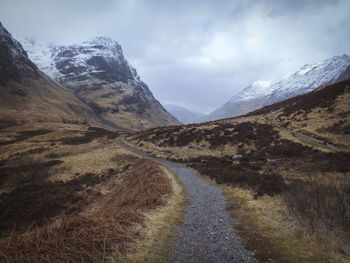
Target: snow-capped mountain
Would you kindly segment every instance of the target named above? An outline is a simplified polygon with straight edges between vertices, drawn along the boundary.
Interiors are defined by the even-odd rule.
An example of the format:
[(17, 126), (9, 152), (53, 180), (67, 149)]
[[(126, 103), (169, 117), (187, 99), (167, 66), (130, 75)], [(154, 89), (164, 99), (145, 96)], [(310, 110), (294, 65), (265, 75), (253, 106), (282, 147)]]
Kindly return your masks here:
[(55, 46), (45, 45), (41, 43), (36, 43), (32, 38), (26, 38), (23, 43), (31, 58), (45, 73), (54, 78), (64, 82), (88, 79), (92, 77), (104, 80), (109, 79), (126, 82), (131, 79), (141, 82), (140, 78), (136, 72), (124, 58), (121, 46), (110, 38), (106, 37), (96, 37), (82, 43), (68, 46)]
[(178, 120), (182, 123), (185, 124), (189, 124), (198, 122), (200, 118), (204, 116), (204, 114), (199, 113), (191, 111), (188, 109), (184, 107), (178, 105), (170, 104), (165, 104), (164, 106), (166, 110), (170, 113)]
[(286, 75), (280, 79), (272, 82), (268, 81), (256, 81), (231, 98), (228, 102), (208, 115), (202, 120), (213, 120), (237, 116), (242, 115), (259, 108), (270, 104), (275, 103), (300, 94), (306, 93), (320, 86), (335, 82), (345, 73), (350, 64), (350, 56), (344, 54), (341, 56), (335, 56), (329, 59), (310, 65), (308, 64), (303, 66), (295, 72)]
[(247, 101), (256, 98), (265, 96), (273, 91), (272, 81), (263, 80), (259, 80), (254, 82), (250, 85), (251, 86), (246, 87), (243, 91), (238, 94), (230, 99), (231, 103), (238, 100), (243, 101)]
[(26, 123), (41, 122), (52, 122), (57, 123), (68, 122), (81, 123), (92, 120), (95, 116), (93, 111), (85, 104), (75, 97), (72, 92), (55, 82), (41, 71), (28, 57), (27, 53), (23, 48), (19, 41), (13, 38), (11, 34), (0, 24), (0, 109), (0, 128)]
[(93, 108), (95, 112), (108, 122), (120, 127), (131, 129), (141, 129), (156, 126), (178, 124), (177, 120), (171, 116), (153, 96), (147, 85), (141, 80), (136, 71), (128, 62), (124, 57), (121, 46), (115, 41), (107, 37), (96, 37), (79, 44), (63, 46), (44, 45), (36, 42), (32, 39), (24, 39), (24, 46), (28, 53), (30, 58), (47, 74), (65, 86), (73, 90), (76, 96)]

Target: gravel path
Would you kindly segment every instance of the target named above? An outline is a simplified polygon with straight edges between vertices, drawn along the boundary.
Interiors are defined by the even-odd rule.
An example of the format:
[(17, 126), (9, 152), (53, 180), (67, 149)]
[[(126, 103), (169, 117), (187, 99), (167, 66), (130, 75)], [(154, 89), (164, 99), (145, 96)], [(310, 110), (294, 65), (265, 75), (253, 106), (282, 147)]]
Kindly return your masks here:
[(272, 113), (270, 117), (267, 118), (271, 125), (275, 127), (283, 130), (288, 132), (294, 136), (294, 137), (297, 135), (301, 137), (305, 138), (314, 142), (318, 144), (322, 147), (328, 148), (329, 150), (337, 152), (341, 151), (345, 151), (345, 150), (338, 147), (327, 142), (323, 140), (318, 139), (302, 133), (294, 131), (276, 124), (276, 120), (275, 119), (276, 113)]
[(258, 262), (250, 256), (252, 253), (243, 247), (243, 241), (232, 227), (234, 223), (228, 214), (225, 209), (226, 201), (219, 188), (210, 185), (202, 179), (196, 176), (194, 170), (186, 168), (179, 164), (151, 157), (146, 154), (124, 144), (118, 138), (116, 142), (121, 146), (144, 157), (151, 159), (170, 169), (178, 175), (186, 188), (188, 194), (189, 202), (183, 224), (179, 229), (175, 237), (175, 247), (170, 257), (166, 262), (179, 262), (183, 263), (196, 262), (200, 263), (209, 262)]

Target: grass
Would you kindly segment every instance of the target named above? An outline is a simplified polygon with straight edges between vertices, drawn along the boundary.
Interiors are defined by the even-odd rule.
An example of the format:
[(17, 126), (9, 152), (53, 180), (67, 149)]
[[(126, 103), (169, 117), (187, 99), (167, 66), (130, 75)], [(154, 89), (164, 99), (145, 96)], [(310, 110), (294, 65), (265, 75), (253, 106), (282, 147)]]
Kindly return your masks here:
[[(1, 187), (0, 192), (0, 206), (3, 211), (12, 210), (1, 215), (9, 217), (0, 240), (0, 262), (97, 262), (111, 259), (112, 254), (118, 257), (131, 250), (127, 250), (135, 240), (145, 244), (151, 236), (155, 236), (155, 242), (167, 231), (168, 238), (181, 218), (182, 191), (180, 186), (155, 163), (138, 157), (115, 145), (114, 140), (116, 133), (96, 128), (72, 124), (55, 124), (43, 123), (33, 127), (27, 124), (23, 126), (14, 126), (1, 131), (2, 138), (18, 138), (18, 134), (32, 135), (27, 138), (1, 146), (5, 149), (0, 154), (0, 172), (9, 171), (16, 171), (17, 178), (10, 187)], [(26, 175), (24, 167), (33, 167), (32, 180), (21, 188), (18, 184)], [(152, 232), (155, 225), (160, 227), (157, 233)], [(8, 180), (3, 177), (5, 185), (8, 185)], [(47, 169), (38, 169), (44, 164)], [(154, 243), (158, 248), (160, 243)], [(25, 209), (20, 208), (24, 205)]]
[(145, 222), (145, 227), (141, 230), (138, 238), (127, 250), (126, 254), (112, 257), (112, 262), (123, 262), (127, 263), (138, 262), (164, 262), (173, 246), (172, 241), (178, 225), (182, 222), (185, 210), (185, 205), (187, 202), (185, 190), (177, 175), (172, 172), (165, 170), (169, 177), (171, 178), (173, 187), (173, 195), (167, 200), (167, 205), (146, 213), (145, 216), (147, 219)]
[[(246, 247), (251, 250), (255, 251), (255, 257), (262, 262), (308, 262), (312, 263), (319, 262), (347, 262), (347, 245), (336, 230), (319, 227), (317, 232), (310, 234), (309, 227), (302, 223), (293, 215), (289, 213), (285, 203), (280, 195), (271, 196), (265, 195), (257, 199), (254, 191), (220, 183), (219, 185), (214, 177), (205, 176), (211, 183), (221, 188), (224, 195), (227, 201), (227, 209), (231, 215), (238, 223), (234, 226), (246, 240)], [(305, 218), (299, 218), (303, 221)]]
[[(157, 128), (134, 134), (125, 139), (134, 146), (153, 155), (186, 164), (217, 183), (222, 188), (228, 203), (227, 209), (238, 222), (236, 227), (246, 239), (247, 247), (256, 251), (256, 257), (262, 262), (345, 262), (349, 261), (348, 228), (349, 215), (346, 207), (346, 199), (337, 197), (350, 195), (347, 190), (340, 193), (331, 187), (324, 198), (317, 199), (323, 204), (332, 199), (339, 205), (337, 209), (329, 209), (335, 205), (326, 206), (326, 211), (332, 211), (332, 217), (327, 215), (327, 219), (317, 225), (313, 232), (306, 223), (308, 214), (304, 213), (300, 218), (289, 209), (292, 203), (288, 203), (283, 197), (290, 193), (293, 185), (306, 186), (309, 177), (317, 177), (323, 186), (319, 185), (308, 195), (307, 200), (302, 198), (296, 202), (302, 206), (309, 201), (314, 192), (318, 193), (331, 186), (332, 178), (337, 178), (338, 182), (345, 185), (348, 181), (350, 170), (348, 142), (349, 138), (348, 130), (350, 109), (348, 102), (349, 95), (344, 87), (349, 83), (343, 82), (278, 104), (269, 106), (245, 116), (199, 124)], [(300, 133), (338, 145), (342, 151), (335, 151), (304, 136), (299, 136)], [(232, 160), (231, 156), (237, 153), (244, 155), (238, 160)], [(277, 127), (271, 125), (269, 116), (274, 116)], [(296, 193), (307, 191), (307, 187), (298, 187)], [(278, 127), (285, 127), (295, 131), (295, 136), (290, 132)], [(325, 209), (314, 213), (320, 213), (319, 218), (324, 218)], [(319, 119), (324, 120), (325, 127), (321, 130)], [(342, 219), (340, 232), (338, 221)], [(333, 210), (341, 211), (337, 216)]]
[[(211, 153), (193, 158), (183, 158), (178, 155), (177, 147), (166, 147), (154, 146), (158, 143), (147, 142), (152, 148), (147, 149), (154, 154), (160, 156), (166, 156), (176, 161), (184, 162), (218, 183), (220, 187), (225, 187), (225, 195), (229, 203), (228, 209), (233, 217), (241, 222), (235, 226), (246, 239), (248, 248), (256, 251), (256, 257), (263, 262), (271, 261), (276, 262), (346, 262), (347, 257), (344, 240), (337, 238), (333, 230), (327, 231), (321, 226), (318, 234), (310, 235), (309, 229), (301, 224), (293, 215), (289, 215), (281, 196), (289, 187), (290, 183), (303, 181), (311, 174), (320, 175), (324, 178), (330, 178), (335, 175), (341, 176), (349, 172), (348, 160), (348, 153), (341, 152), (337, 153), (319, 151), (308, 146), (288, 140), (284, 137), (276, 137), (271, 144), (258, 141), (261, 136), (257, 136), (257, 140), (248, 151), (244, 147), (244, 157), (237, 161), (233, 161), (229, 156), (215, 156), (215, 148)], [(272, 173), (283, 176), (283, 180), (267, 180), (265, 185), (263, 179), (265, 173)], [(206, 147), (202, 150), (197, 148), (198, 153), (207, 153)]]
[(233, 218), (237, 220), (235, 228), (239, 230), (239, 234), (245, 238), (247, 248), (255, 251), (255, 257), (261, 262), (297, 263), (302, 262), (314, 263), (319, 262), (334, 262), (335, 258), (339, 262), (346, 262), (345, 260), (326, 252), (321, 248), (299, 228), (298, 223), (292, 218), (287, 216), (280, 201), (279, 197), (266, 197), (256, 200), (254, 199), (253, 195), (250, 191), (223, 185), (219, 185), (228, 202), (227, 209)]
[[(121, 175), (120, 191), (111, 198), (105, 197), (104, 205), (90, 214), (85, 215), (79, 214), (73, 217), (69, 217), (56, 224), (50, 224), (42, 228), (35, 228), (22, 232), (13, 231), (7, 238), (3, 238), (0, 242), (2, 260), (6, 261), (29, 262), (51, 261), (53, 260), (75, 262), (79, 261), (90, 262), (94, 262), (97, 260), (106, 260), (110, 254), (116, 252), (122, 253), (126, 250), (127, 244), (136, 236), (135, 225), (144, 223), (143, 209), (154, 209), (166, 203), (165, 196), (170, 194), (172, 190), (170, 178), (164, 175), (164, 171), (159, 168), (156, 164), (150, 161), (132, 156), (117, 156), (118, 159), (123, 158), (126, 160), (131, 161), (132, 165), (125, 173)], [(111, 175), (111, 180), (113, 180), (114, 175)]]

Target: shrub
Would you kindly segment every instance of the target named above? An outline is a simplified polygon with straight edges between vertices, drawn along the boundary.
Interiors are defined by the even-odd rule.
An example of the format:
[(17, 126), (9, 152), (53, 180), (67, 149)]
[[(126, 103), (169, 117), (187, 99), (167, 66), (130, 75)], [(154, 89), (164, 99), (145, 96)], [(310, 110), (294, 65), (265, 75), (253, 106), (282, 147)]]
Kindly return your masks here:
[(265, 194), (272, 196), (283, 192), (287, 187), (283, 177), (275, 173), (260, 173), (255, 170), (259, 170), (259, 166), (257, 164), (256, 166), (248, 164), (246, 160), (239, 165), (233, 163), (230, 157), (228, 156), (220, 158), (207, 156), (202, 156), (188, 160), (188, 165), (196, 170), (203, 175), (206, 175), (215, 180), (219, 184), (228, 184), (250, 189), (255, 193), (255, 197), (257, 198)]
[(120, 133), (112, 131), (107, 130), (102, 128), (94, 127), (89, 127), (87, 131), (83, 136), (71, 137), (61, 139), (61, 143), (64, 145), (78, 145), (88, 143), (97, 138), (106, 137), (110, 139), (114, 139), (120, 135)]
[(313, 233), (317, 232), (324, 228), (331, 230), (340, 230), (346, 233), (350, 238), (350, 184), (348, 183), (341, 182), (335, 179), (329, 182), (322, 182), (322, 178), (315, 176), (310, 176), (305, 182), (299, 181), (290, 185), (289, 190), (283, 194), (283, 200), (290, 214), (294, 216)]

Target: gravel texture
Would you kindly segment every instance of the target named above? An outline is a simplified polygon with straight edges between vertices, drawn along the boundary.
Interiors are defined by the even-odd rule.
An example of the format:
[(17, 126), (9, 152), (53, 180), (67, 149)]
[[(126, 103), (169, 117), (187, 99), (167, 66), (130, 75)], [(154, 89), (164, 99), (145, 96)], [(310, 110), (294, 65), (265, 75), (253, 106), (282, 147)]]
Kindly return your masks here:
[(144, 157), (152, 159), (176, 173), (183, 183), (187, 191), (189, 202), (183, 224), (180, 226), (174, 238), (174, 248), (166, 262), (187, 262), (244, 262), (258, 262), (252, 257), (252, 253), (243, 247), (244, 240), (238, 236), (233, 227), (234, 222), (225, 210), (226, 201), (219, 188), (213, 186), (209, 184), (201, 178), (196, 176), (194, 170), (186, 168), (179, 164), (151, 157), (124, 144), (117, 139), (118, 144)]

